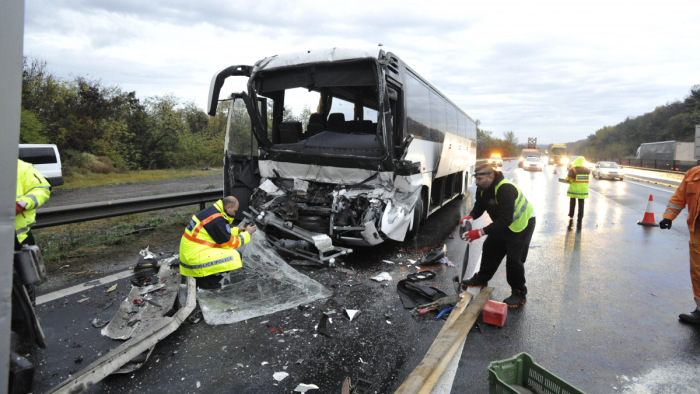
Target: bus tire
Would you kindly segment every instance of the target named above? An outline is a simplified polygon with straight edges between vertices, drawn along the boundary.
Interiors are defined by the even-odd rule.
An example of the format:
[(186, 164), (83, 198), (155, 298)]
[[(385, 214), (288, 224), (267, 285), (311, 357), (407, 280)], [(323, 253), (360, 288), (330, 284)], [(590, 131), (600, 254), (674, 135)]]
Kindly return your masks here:
[(423, 200), (422, 195), (416, 203), (412, 220), (412, 225), (411, 229), (407, 233), (407, 239), (415, 239), (419, 230), (422, 220), (423, 204)]

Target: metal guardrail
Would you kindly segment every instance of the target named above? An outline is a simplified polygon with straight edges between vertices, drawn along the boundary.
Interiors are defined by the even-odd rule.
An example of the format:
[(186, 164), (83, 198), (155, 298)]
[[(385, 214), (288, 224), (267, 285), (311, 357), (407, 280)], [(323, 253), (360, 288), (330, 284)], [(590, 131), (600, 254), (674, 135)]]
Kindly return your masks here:
[(223, 188), (209, 190), (166, 194), (154, 196), (90, 203), (38, 209), (36, 223), (33, 228), (38, 228), (62, 225), (79, 222), (113, 217), (155, 210), (172, 208), (197, 204), (203, 209), (206, 202), (216, 201), (223, 197)]

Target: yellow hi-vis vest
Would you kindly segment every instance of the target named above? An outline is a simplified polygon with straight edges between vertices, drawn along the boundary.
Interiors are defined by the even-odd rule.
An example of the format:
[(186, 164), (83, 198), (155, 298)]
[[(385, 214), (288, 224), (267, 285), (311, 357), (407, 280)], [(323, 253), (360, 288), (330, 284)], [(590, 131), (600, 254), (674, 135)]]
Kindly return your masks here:
[(497, 198), (497, 192), (500, 186), (504, 184), (509, 184), (515, 187), (518, 193), (515, 203), (513, 218), (513, 222), (507, 227), (512, 231), (516, 233), (522, 232), (527, 227), (529, 219), (531, 218), (533, 211), (533, 206), (529, 202), (518, 186), (511, 182), (505, 179), (503, 179), (496, 185), (494, 193), (496, 199), (496, 203), (498, 203)]
[[(237, 227), (230, 227), (234, 219), (225, 213), (223, 203), (220, 199), (208, 210), (212, 213), (201, 221), (196, 215), (193, 216), (182, 237), (179, 250), (180, 272), (183, 276), (202, 277), (241, 268), (242, 264), (240, 254), (235, 249), (250, 242), (250, 234), (246, 232), (239, 233)], [(216, 219), (225, 220), (231, 233), (229, 240), (223, 244), (219, 244), (209, 235), (204, 226)]]
[(16, 201), (26, 203), (24, 211), (15, 216), (15, 236), (20, 243), (26, 239), (31, 228), (35, 223), (36, 209), (48, 200), (50, 196), (50, 183), (30, 164), (18, 159), (16, 193)]
[(575, 174), (575, 179), (567, 178), (570, 183), (569, 187), (567, 191), (567, 196), (571, 198), (585, 199), (589, 197), (589, 173), (578, 173), (579, 170), (584, 171), (588, 170), (583, 167), (573, 167)]

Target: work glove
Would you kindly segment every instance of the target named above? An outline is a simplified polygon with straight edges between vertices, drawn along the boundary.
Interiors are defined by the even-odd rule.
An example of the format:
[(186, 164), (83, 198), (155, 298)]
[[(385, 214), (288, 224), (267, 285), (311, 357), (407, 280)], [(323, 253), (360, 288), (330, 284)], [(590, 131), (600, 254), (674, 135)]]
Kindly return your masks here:
[(15, 214), (18, 215), (24, 211), (25, 209), (26, 204), (27, 203), (23, 202), (16, 201), (16, 205)]
[(462, 234), (462, 238), (468, 241), (468, 242), (472, 242), (478, 239), (482, 236), (484, 235), (483, 230), (481, 229), (475, 229), (469, 231)]
[(664, 218), (659, 224), (659, 227), (662, 229), (671, 229), (672, 225), (672, 220)]
[(473, 220), (473, 217), (470, 215), (462, 218), (459, 223), (461, 227), (464, 227), (466, 223), (470, 220)]

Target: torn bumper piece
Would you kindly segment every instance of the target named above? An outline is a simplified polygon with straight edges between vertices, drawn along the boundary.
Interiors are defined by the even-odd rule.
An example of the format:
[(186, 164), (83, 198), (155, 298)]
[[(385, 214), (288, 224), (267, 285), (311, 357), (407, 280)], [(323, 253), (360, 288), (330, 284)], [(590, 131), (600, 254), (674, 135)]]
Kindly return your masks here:
[[(282, 220), (275, 215), (264, 211), (259, 211), (249, 206), (249, 210), (253, 212), (253, 215), (246, 212), (245, 215), (264, 229), (268, 226), (274, 227), (290, 235), (293, 239), (285, 239), (277, 238), (269, 234), (267, 236), (271, 243), (278, 249), (307, 260), (313, 261), (322, 265), (334, 266), (337, 258), (352, 253), (353, 249), (334, 245), (331, 239), (328, 235), (309, 231), (290, 222)], [(312, 245), (318, 252), (310, 251)]]
[[(119, 370), (132, 361), (145, 354), (146, 358), (156, 344), (178, 329), (181, 325), (193, 311), (196, 305), (196, 283), (194, 277), (188, 277), (186, 286), (187, 290), (187, 296), (186, 303), (171, 316), (162, 316), (152, 322), (141, 330), (132, 331), (132, 336), (126, 341), (69, 378), (51, 390), (50, 393), (72, 393), (83, 392), (109, 375)], [(171, 276), (174, 281), (179, 282), (180, 275), (176, 267), (172, 272), (169, 264), (162, 264), (159, 276)]]

